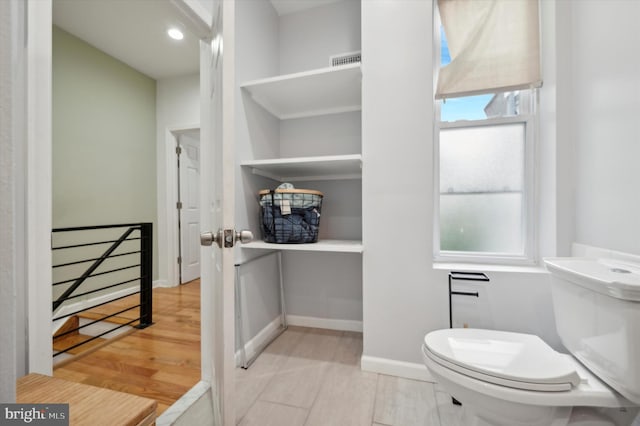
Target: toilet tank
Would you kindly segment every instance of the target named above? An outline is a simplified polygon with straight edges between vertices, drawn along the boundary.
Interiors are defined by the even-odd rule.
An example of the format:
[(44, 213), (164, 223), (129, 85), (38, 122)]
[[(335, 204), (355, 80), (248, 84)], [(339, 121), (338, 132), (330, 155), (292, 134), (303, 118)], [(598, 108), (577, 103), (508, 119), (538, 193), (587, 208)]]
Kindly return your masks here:
[(563, 258), (551, 258), (543, 260), (551, 274), (553, 303), (558, 334), (566, 347), (577, 359), (602, 380), (631, 401), (640, 404), (640, 265), (609, 259)]

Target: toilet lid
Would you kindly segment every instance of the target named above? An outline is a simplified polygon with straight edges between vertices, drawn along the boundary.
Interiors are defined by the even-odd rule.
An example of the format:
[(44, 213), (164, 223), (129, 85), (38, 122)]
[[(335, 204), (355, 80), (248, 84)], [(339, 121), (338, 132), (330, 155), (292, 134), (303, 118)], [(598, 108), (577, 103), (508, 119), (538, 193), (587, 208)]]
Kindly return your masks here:
[(525, 390), (548, 391), (558, 391), (569, 390), (580, 383), (580, 377), (567, 356), (556, 352), (538, 337), (534, 335), (479, 329), (443, 329), (429, 333), (425, 336), (424, 343), (433, 360), (448, 368), (484, 381)]

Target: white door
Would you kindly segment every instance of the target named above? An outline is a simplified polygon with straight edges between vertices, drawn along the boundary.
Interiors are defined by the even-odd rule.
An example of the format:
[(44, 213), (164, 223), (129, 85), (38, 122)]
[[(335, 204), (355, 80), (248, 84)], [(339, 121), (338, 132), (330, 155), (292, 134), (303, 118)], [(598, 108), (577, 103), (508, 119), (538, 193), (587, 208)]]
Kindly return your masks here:
[(199, 132), (188, 132), (180, 135), (178, 139), (179, 143), (179, 196), (181, 207), (179, 211), (180, 217), (180, 253), (181, 283), (189, 282), (200, 277), (200, 243), (199, 239), (200, 229), (200, 151)]
[[(205, 232), (200, 236), (203, 246), (201, 250), (203, 311), (202, 315), (203, 381), (210, 377), (213, 401), (214, 425), (235, 426), (234, 393), (235, 348), (234, 287), (234, 245), (236, 241), (234, 218), (234, 110), (235, 88), (234, 69), (234, 42), (235, 2), (214, 0), (212, 42), (201, 42), (201, 182), (201, 229)], [(243, 239), (248, 239), (248, 235), (243, 235)]]

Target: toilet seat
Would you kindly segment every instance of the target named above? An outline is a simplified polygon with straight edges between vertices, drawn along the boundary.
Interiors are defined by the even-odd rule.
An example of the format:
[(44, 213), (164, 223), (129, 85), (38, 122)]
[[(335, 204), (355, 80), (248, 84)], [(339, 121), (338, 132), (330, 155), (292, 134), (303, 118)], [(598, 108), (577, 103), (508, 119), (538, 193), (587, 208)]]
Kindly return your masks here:
[(555, 351), (537, 336), (533, 335), (490, 330), (472, 329), (443, 329), (427, 334), (424, 340), (425, 355), (444, 367), (485, 382), (522, 390), (550, 392), (568, 391), (579, 385), (581, 381), (574, 364), (566, 356)]
[[(445, 365), (443, 358), (437, 355), (429, 349), (427, 343), (432, 348), (437, 345), (430, 336), (439, 335), (438, 339), (448, 338), (450, 332), (452, 336), (461, 335), (458, 333), (471, 333), (471, 337), (480, 332), (488, 332), (495, 336), (493, 331), (473, 329), (445, 329), (431, 332), (425, 336), (422, 352), (424, 362), (438, 382), (438, 376), (461, 387), (480, 394), (488, 394), (498, 399), (513, 402), (532, 405), (563, 406), (629, 407), (637, 405), (628, 400), (605, 384), (572, 356), (558, 353), (556, 355), (566, 360), (572, 367), (580, 379), (579, 384), (568, 391), (541, 391), (522, 389), (525, 385), (517, 383), (518, 387), (497, 383), (499, 377), (495, 375), (479, 373), (478, 378), (472, 376), (467, 373), (475, 371), (469, 367), (465, 373), (458, 364), (450, 363), (456, 366), (455, 369)], [(519, 381), (529, 383), (523, 380)]]

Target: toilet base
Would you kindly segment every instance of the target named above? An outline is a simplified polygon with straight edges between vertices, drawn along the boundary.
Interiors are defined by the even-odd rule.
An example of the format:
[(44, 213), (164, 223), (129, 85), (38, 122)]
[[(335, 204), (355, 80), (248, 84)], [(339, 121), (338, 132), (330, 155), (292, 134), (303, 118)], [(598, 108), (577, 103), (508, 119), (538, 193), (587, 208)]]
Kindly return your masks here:
[(456, 399), (462, 403), (462, 412), (461, 425), (468, 426), (631, 426), (639, 411), (640, 407), (612, 408), (590, 407), (555, 406), (531, 405), (502, 400), (494, 397), (489, 394), (474, 392), (450, 380), (437, 372), (437, 368), (430, 368), (432, 375), (439, 384)]

